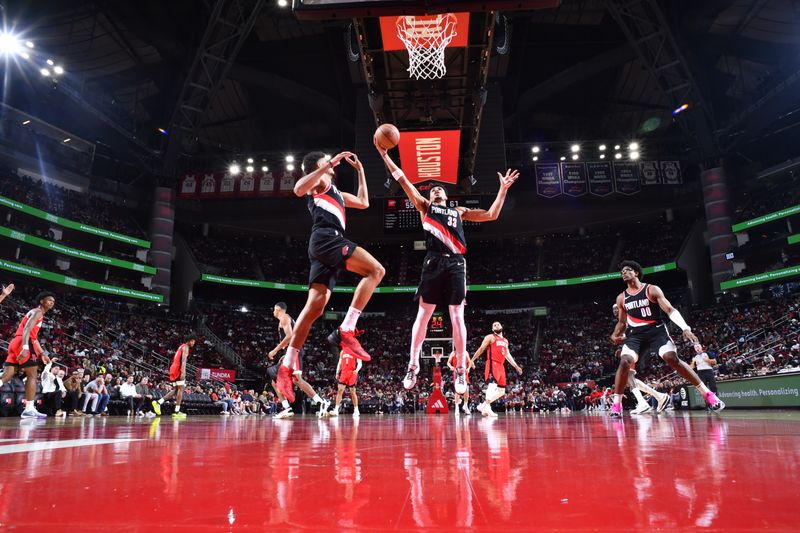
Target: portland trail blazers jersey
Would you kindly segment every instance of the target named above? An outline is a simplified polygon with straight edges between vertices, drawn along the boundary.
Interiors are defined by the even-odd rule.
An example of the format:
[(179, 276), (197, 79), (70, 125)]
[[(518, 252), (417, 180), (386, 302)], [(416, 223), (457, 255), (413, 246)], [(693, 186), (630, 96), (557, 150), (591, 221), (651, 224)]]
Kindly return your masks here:
[(431, 203), (422, 221), (423, 228), (426, 236), (426, 249), (431, 252), (461, 254), (466, 254), (466, 243), (461, 216), (457, 209), (438, 205)]
[(649, 298), (649, 284), (643, 284), (639, 291), (630, 295), (627, 288), (623, 293), (625, 310), (627, 314), (627, 323), (628, 327), (633, 329), (659, 325), (664, 323), (664, 315), (658, 304)]
[(308, 195), (308, 208), (312, 217), (312, 232), (321, 228), (337, 229), (343, 234), (346, 226), (345, 205), (342, 195), (335, 185), (332, 182), (323, 192), (313, 195)]

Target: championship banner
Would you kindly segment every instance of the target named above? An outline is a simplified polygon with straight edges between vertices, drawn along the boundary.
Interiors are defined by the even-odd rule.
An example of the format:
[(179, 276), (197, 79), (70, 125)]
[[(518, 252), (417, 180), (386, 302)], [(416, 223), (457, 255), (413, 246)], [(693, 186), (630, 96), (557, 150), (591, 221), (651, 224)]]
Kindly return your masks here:
[(206, 380), (235, 382), (236, 374), (236, 370), (216, 368), (197, 368), (197, 375), (196, 379), (199, 381)]
[(679, 161), (661, 161), (660, 166), (663, 185), (678, 185), (683, 184), (681, 167)]
[(639, 163), (639, 167), (642, 185), (646, 186), (657, 185), (661, 184), (661, 177), (659, 167), (659, 162), (655, 161), (643, 161)]
[(586, 168), (584, 163), (573, 163), (561, 163), (561, 176), (563, 193), (568, 196), (576, 197), (585, 195), (588, 191)]
[(411, 182), (415, 184), (431, 180), (445, 183), (456, 184), (458, 180), (458, 172), (460, 137), (460, 130), (443, 130), (439, 131), (402, 131), (399, 146), (400, 157), (403, 171)]
[(198, 182), (195, 174), (186, 174), (181, 178), (180, 183), (179, 196), (184, 197), (189, 197), (194, 196), (197, 192)]
[(215, 175), (212, 173), (207, 173), (202, 176), (200, 192), (202, 196), (209, 197), (216, 195), (217, 189), (217, 181)]
[(272, 172), (266, 172), (259, 177), (258, 184), (258, 194), (262, 196), (274, 194), (275, 190), (275, 180)]
[(619, 194), (628, 195), (632, 195), (641, 192), (641, 184), (639, 172), (639, 167), (637, 162), (613, 162), (614, 171), (615, 189)]
[(561, 180), (558, 164), (536, 164), (535, 167), (537, 193), (543, 197), (552, 198), (561, 195)]
[(611, 163), (609, 162), (587, 162), (586, 167), (589, 185), (589, 192), (593, 195), (603, 197), (610, 195), (614, 192)]
[(235, 177), (227, 173), (222, 175), (220, 181), (219, 194), (223, 197), (229, 197), (235, 195), (235, 187), (236, 181)]

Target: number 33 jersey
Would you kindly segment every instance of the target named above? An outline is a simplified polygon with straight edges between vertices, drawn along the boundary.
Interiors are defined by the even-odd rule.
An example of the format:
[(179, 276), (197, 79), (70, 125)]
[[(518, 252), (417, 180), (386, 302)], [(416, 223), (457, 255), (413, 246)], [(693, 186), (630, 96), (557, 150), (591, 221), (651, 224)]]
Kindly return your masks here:
[(422, 223), (426, 238), (426, 248), (429, 252), (449, 254), (465, 254), (467, 249), (462, 220), (459, 211), (455, 208), (437, 205), (431, 203), (422, 219)]

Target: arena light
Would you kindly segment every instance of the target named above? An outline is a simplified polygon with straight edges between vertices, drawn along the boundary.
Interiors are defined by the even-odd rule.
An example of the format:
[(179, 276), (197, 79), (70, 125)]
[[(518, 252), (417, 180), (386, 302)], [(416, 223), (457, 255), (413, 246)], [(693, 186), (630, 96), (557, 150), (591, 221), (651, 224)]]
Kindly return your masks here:
[(537, 156), (533, 156), (533, 158), (532, 158), (534, 162), (538, 161), (539, 157)]
[(22, 125), (26, 125), (30, 123), (31, 121), (32, 120), (28, 119), (24, 121), (23, 120)]
[(35, 46), (33, 42), (29, 40), (25, 42), (25, 46), (30, 49), (33, 49)]
[(67, 138), (66, 138), (61, 142), (65, 143), (69, 143), (71, 140), (71, 138), (69, 137)]
[(536, 145), (532, 147), (532, 151), (534, 154), (538, 154), (540, 151), (540, 147)]
[(293, 163), (294, 161), (295, 160), (293, 155), (288, 155), (285, 157), (285, 161), (288, 163)]
[(57, 65), (56, 65), (53, 70), (56, 75), (61, 75), (64, 73), (64, 69), (61, 66)]
[(637, 142), (631, 142), (628, 147), (629, 151), (637, 151), (639, 148), (639, 146)]
[(629, 158), (632, 160), (638, 160), (639, 158), (639, 152), (634, 152), (636, 151), (629, 153)]
[(617, 151), (621, 149), (621, 146), (618, 144), (614, 146), (614, 150), (616, 150)]
[(249, 173), (255, 172), (254, 171), (254, 167), (252, 165), (248, 165), (246, 168), (246, 172)]
[(601, 144), (599, 147), (599, 151), (601, 151), (601, 152), (606, 150), (606, 148), (607, 148), (605, 144)]
[(565, 161), (566, 159), (566, 157), (565, 156), (561, 156), (560, 159), (560, 161)]
[(166, 129), (160, 127), (156, 130), (162, 135), (167, 135), (168, 133)]
[(622, 155), (621, 153), (617, 152), (615, 155), (615, 159), (621, 159)]
[(40, 71), (41, 75), (47, 77), (49, 77), (51, 74), (48, 68), (41, 68)]
[(578, 144), (574, 144), (570, 146), (571, 152), (576, 153), (580, 151), (580, 147)]
[(606, 155), (604, 154), (600, 154), (600, 156), (599, 156), (601, 160), (604, 159), (605, 159)]
[(46, 61), (46, 63), (50, 66), (54, 66), (54, 61), (52, 59), (48, 58)]
[(673, 116), (680, 114), (689, 108), (689, 104), (685, 103), (680, 106), (671, 112)]
[(254, 163), (254, 159), (251, 157), (252, 158), (247, 158), (247, 162), (248, 164), (252, 164)]
[(28, 60), (30, 59), (30, 55), (26, 52), (22, 52), (19, 54), (23, 59)]
[(239, 174), (240, 172), (240, 168), (238, 164), (234, 163), (230, 165), (229, 166), (228, 171), (230, 175), (234, 176)]
[(246, 313), (250, 310), (244, 305), (242, 305), (239, 310), (239, 311), (243, 313)]
[(286, 166), (286, 170), (290, 172), (294, 171), (295, 169), (295, 168), (294, 164), (290, 163), (289, 162)]
[(577, 160), (579, 159), (579, 155), (577, 153), (572, 155), (572, 160)]
[(278, 6), (284, 8), (288, 6), (288, 0), (278, 0), (277, 3)]
[(268, 170), (268, 166), (265, 165), (261, 167), (261, 171), (263, 172), (267, 172)]
[(20, 42), (13, 34), (5, 32), (0, 32), (0, 54), (7, 56), (12, 56), (18, 54), (22, 51)]

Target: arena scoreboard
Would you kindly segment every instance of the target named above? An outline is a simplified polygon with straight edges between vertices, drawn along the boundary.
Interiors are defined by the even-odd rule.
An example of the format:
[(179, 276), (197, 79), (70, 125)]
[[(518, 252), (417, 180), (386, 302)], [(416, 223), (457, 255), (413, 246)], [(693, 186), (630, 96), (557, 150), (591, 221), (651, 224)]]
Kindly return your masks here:
[(428, 336), (437, 336), (443, 334), (445, 331), (445, 324), (444, 313), (440, 311), (436, 311), (432, 316), (428, 329)]
[[(384, 199), (383, 208), (384, 232), (391, 234), (422, 233), (421, 217), (410, 200), (405, 197)], [(481, 195), (450, 197), (447, 202), (449, 207), (456, 207), (461, 206), (473, 209), (482, 207)], [(466, 221), (463, 226), (472, 232), (480, 228), (481, 224)]]

